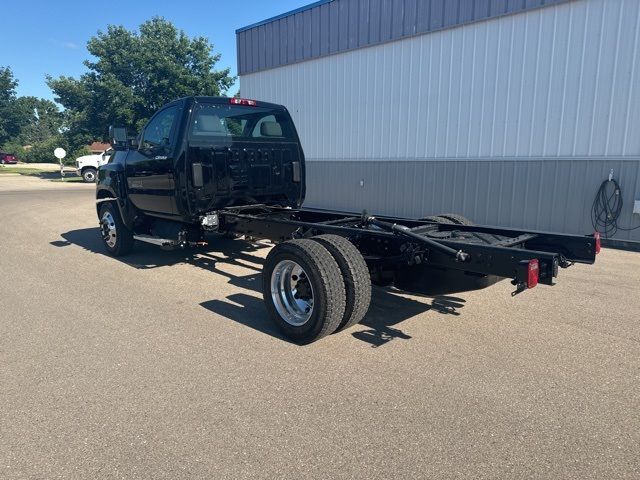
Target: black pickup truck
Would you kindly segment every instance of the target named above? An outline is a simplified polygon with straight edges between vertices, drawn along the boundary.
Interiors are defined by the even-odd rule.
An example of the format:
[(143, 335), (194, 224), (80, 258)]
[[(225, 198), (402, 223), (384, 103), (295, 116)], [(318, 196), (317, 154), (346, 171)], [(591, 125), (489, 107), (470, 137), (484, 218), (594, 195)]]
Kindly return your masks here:
[(305, 157), (291, 116), (284, 106), (239, 98), (189, 97), (166, 104), (152, 117), (137, 139), (129, 138), (123, 128), (110, 129), (115, 152), (108, 164), (99, 168), (96, 196), (101, 235), (107, 251), (114, 256), (127, 255), (136, 240), (168, 248), (186, 248), (211, 239), (214, 233), (273, 240), (276, 245), (267, 256), (263, 269), (263, 294), (267, 310), (286, 336), (297, 343), (308, 343), (358, 323), (364, 316), (371, 300), (371, 285), (392, 285), (407, 292), (424, 293), (460, 291), (486, 287), (502, 279), (511, 279), (515, 295), (539, 284), (552, 285), (559, 269), (578, 263), (592, 264), (601, 247), (599, 234), (578, 236), (477, 225), (456, 214), (442, 214), (418, 219), (377, 217), (364, 212), (355, 214), (302, 208), (305, 195)]

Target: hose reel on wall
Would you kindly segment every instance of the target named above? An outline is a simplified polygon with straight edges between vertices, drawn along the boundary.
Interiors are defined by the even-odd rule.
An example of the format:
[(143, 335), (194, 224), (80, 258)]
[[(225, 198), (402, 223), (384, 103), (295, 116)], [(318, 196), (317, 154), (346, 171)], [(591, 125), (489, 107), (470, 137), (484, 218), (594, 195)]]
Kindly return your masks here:
[(618, 221), (622, 211), (623, 205), (623, 201), (621, 188), (618, 182), (613, 176), (613, 170), (611, 170), (608, 179), (603, 181), (598, 190), (592, 206), (591, 217), (593, 226), (595, 230), (603, 234), (606, 239), (616, 234), (618, 230), (627, 231), (632, 231), (640, 228), (640, 226), (629, 228), (623, 228), (618, 225)]

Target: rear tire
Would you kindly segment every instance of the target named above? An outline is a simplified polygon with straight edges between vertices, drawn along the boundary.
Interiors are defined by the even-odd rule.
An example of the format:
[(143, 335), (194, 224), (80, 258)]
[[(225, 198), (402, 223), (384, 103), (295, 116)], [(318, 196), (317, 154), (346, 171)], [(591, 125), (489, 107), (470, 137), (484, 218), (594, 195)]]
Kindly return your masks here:
[(113, 203), (105, 202), (100, 209), (100, 226), (103, 243), (109, 254), (116, 257), (128, 254), (131, 250), (134, 243), (133, 232), (124, 225), (117, 207)]
[(433, 216), (429, 216), (421, 218), (418, 220), (432, 222), (443, 224), (453, 224), (455, 223), (447, 218), (446, 218), (439, 216), (435, 216), (431, 215)]
[(473, 225), (473, 222), (467, 218), (461, 215), (455, 214), (446, 213), (444, 214), (439, 214), (438, 216), (439, 218), (443, 218), (450, 221), (454, 224), (461, 225)]
[(297, 239), (280, 243), (271, 250), (266, 259), (263, 270), (263, 296), (266, 307), (273, 320), (287, 338), (297, 343), (304, 344), (310, 343), (334, 332), (339, 326), (344, 316), (345, 308), (345, 288), (339, 267), (329, 251), (318, 242), (306, 239)]
[(84, 182), (87, 183), (95, 183), (97, 176), (97, 170), (93, 168), (87, 168), (82, 171), (82, 177)]
[(356, 247), (347, 239), (337, 235), (326, 234), (310, 238), (326, 248), (336, 261), (341, 272), (345, 288), (346, 300), (344, 316), (336, 331), (341, 331), (359, 323), (364, 317), (368, 310), (371, 299), (371, 281), (369, 272), (366, 262)]

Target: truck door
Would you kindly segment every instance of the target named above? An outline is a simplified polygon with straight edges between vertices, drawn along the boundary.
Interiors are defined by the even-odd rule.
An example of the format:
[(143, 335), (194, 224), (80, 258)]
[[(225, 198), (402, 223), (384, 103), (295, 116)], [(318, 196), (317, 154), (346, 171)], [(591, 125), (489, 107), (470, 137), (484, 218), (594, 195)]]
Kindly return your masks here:
[(175, 191), (174, 166), (175, 143), (174, 139), (179, 113), (179, 105), (172, 105), (156, 113), (149, 122), (142, 133), (138, 149), (128, 152), (126, 163), (126, 174), (129, 197), (134, 206), (144, 211), (170, 215), (175, 213)]

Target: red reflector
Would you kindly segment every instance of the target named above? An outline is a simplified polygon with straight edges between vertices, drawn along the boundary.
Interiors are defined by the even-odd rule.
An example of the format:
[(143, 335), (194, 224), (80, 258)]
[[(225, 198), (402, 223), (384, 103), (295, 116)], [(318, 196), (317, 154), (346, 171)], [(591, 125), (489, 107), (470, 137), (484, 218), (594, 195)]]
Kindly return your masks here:
[(601, 249), (601, 238), (600, 233), (596, 231), (594, 234), (595, 246), (595, 253), (598, 254), (600, 253)]
[(529, 260), (528, 267), (527, 284), (527, 288), (533, 288), (538, 285), (539, 273), (539, 263), (537, 259)]
[(230, 101), (231, 104), (240, 105), (252, 106), (256, 106), (257, 102), (254, 100), (238, 98), (231, 98)]

